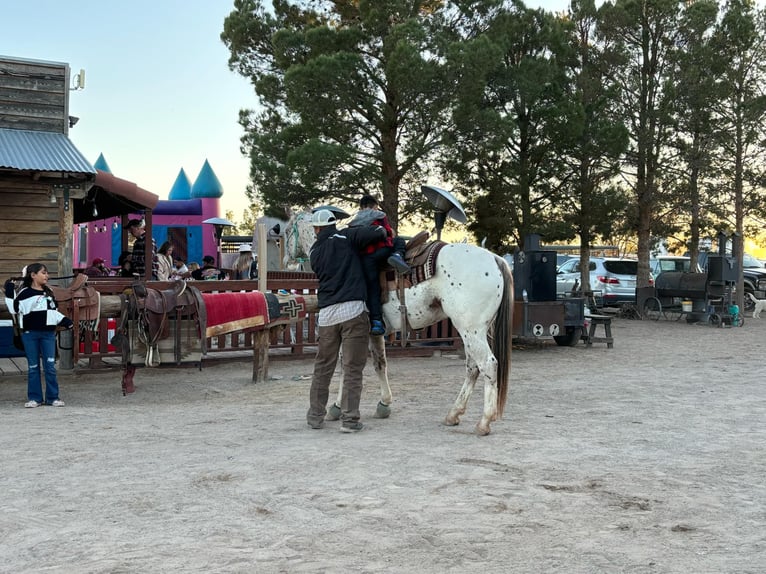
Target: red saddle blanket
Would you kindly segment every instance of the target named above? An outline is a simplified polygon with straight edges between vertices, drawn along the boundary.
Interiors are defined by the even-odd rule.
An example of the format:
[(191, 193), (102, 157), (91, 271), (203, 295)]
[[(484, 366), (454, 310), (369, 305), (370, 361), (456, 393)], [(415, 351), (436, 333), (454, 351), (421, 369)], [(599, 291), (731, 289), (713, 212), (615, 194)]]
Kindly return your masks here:
[(265, 295), (258, 291), (251, 292), (219, 293), (202, 293), (207, 313), (206, 337), (212, 337), (235, 331), (258, 327), (263, 328), (269, 321), (268, 307)]

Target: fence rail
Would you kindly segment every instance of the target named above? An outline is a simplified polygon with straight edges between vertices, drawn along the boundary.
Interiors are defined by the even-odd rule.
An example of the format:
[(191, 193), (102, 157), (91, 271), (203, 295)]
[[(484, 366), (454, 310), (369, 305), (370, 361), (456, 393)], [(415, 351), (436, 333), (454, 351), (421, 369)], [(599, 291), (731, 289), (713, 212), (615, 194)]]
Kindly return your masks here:
[[(441, 350), (456, 350), (462, 347), (462, 340), (450, 320), (444, 320), (425, 328), (407, 331), (404, 346), (401, 341), (401, 331), (388, 335), (387, 350), (389, 356), (405, 355), (410, 356), (425, 356), (431, 354), (436, 346)], [(309, 357), (315, 355), (317, 342), (317, 313), (309, 313), (305, 320), (272, 331), (269, 352), (270, 359), (284, 359)], [(103, 366), (103, 359), (110, 357), (120, 358), (120, 353), (109, 342), (120, 319), (102, 318), (95, 339), (90, 331), (82, 333), (78, 342), (80, 359), (87, 359), (90, 368)], [(316, 294), (318, 286), (314, 273), (298, 272), (269, 272), (267, 277), (268, 290), (275, 293), (282, 290), (299, 294)], [(253, 350), (256, 330), (250, 329), (209, 338), (206, 343), (210, 357), (224, 352)], [(239, 280), (235, 281), (193, 281), (193, 285), (203, 293), (251, 291), (257, 290), (258, 282), (254, 280)], [(120, 295), (134, 283), (131, 278), (105, 277), (89, 279), (89, 285), (93, 286), (103, 295)], [(149, 286), (159, 288), (167, 287), (167, 282), (148, 282)]]

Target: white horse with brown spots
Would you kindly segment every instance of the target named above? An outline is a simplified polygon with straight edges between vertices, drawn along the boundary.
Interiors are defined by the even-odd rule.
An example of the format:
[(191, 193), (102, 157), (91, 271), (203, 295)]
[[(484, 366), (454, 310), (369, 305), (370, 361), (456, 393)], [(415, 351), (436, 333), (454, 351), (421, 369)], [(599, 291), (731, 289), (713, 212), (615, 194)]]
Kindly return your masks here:
[[(481, 435), (489, 434), (491, 422), (502, 416), (506, 399), (510, 373), (512, 333), (513, 281), (510, 269), (503, 259), (482, 248), (467, 244), (446, 244), (437, 255), (435, 272), (432, 277), (404, 290), (407, 326), (414, 329), (424, 328), (448, 317), (462, 338), (466, 359), (466, 375), (461, 389), (444, 422), (448, 425), (458, 425), (477, 381), (482, 380), (484, 388), (484, 407), (482, 416), (476, 426), (476, 432)], [(310, 213), (302, 212), (291, 217), (285, 230), (285, 260), (291, 262), (306, 260), (315, 239)], [(370, 346), (375, 370), (380, 380), (381, 396), (375, 416), (383, 418), (389, 416), (392, 395), (388, 380), (384, 336), (370, 336)], [(383, 315), (388, 333), (403, 331), (398, 291), (389, 291), (387, 302), (383, 304)], [(328, 418), (339, 416), (340, 390), (337, 403), (329, 410)]]

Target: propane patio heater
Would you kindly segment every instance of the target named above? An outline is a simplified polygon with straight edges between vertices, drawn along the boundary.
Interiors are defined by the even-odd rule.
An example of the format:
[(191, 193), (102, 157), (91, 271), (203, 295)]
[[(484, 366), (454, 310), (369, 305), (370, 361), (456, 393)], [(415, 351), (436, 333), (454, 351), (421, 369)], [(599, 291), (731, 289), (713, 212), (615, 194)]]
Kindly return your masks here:
[(214, 228), (214, 235), (216, 240), (217, 256), (217, 266), (220, 270), (221, 262), (221, 238), (223, 234), (224, 227), (234, 227), (235, 224), (226, 219), (215, 217), (202, 221), (203, 224), (211, 224)]
[(430, 185), (421, 185), (422, 192), (434, 207), (434, 211), (435, 227), (437, 235), (437, 240), (441, 240), (441, 232), (448, 217), (449, 217), (461, 223), (467, 223), (467, 217), (459, 201), (451, 194), (446, 190)]

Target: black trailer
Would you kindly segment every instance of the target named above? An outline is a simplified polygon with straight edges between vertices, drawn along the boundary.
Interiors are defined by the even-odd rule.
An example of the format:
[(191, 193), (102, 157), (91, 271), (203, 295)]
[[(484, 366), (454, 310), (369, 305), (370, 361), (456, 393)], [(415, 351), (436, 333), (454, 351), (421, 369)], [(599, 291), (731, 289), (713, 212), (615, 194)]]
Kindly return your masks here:
[(655, 280), (654, 286), (637, 290), (637, 298), (643, 317), (656, 320), (662, 317), (679, 319), (685, 315), (688, 323), (701, 322), (709, 322), (714, 325), (722, 325), (742, 326), (744, 322), (743, 315), (733, 303), (734, 286), (737, 278), (737, 270), (736, 261), (730, 257), (720, 255), (709, 257), (708, 273), (698, 273), (671, 271), (660, 273)]
[(585, 298), (577, 298), (557, 299), (556, 288), (556, 275), (557, 265), (556, 250), (540, 248), (540, 235), (532, 234), (525, 237), (525, 250), (516, 249), (513, 258), (514, 293), (515, 297), (513, 323), (513, 338), (530, 338), (539, 339), (552, 338), (560, 346), (575, 346), (584, 333), (585, 314), (584, 316)]

